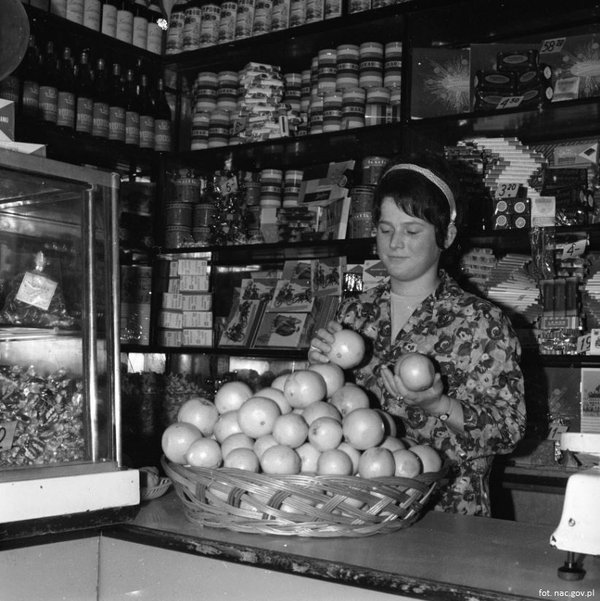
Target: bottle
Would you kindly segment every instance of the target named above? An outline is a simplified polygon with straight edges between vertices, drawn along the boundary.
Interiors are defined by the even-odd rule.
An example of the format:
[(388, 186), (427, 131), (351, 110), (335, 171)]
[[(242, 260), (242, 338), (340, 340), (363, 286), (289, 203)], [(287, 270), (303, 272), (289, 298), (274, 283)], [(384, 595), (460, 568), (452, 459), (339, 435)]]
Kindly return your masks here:
[(42, 62), (42, 67), (40, 76), (39, 99), (39, 103), (40, 115), (43, 121), (56, 124), (57, 118), (57, 108), (58, 92), (57, 88), (58, 76), (58, 58), (55, 52), (53, 41), (48, 41), (46, 45), (46, 50)]
[(50, 12), (62, 18), (66, 18), (67, 10), (67, 0), (50, 0)]
[(145, 50), (147, 45), (148, 26), (149, 18), (149, 12), (145, 0), (135, 0), (134, 5), (133, 31), (132, 42), (134, 46)]
[(100, 31), (101, 26), (102, 0), (84, 0), (83, 17), (83, 25), (86, 27), (95, 31)]
[(119, 63), (114, 63), (112, 69), (112, 73), (110, 90), (109, 111), (109, 140), (125, 143), (125, 101), (121, 73), (121, 67)]
[(84, 5), (84, 0), (67, 0), (66, 5), (66, 18), (71, 21), (80, 25), (83, 25)]
[(76, 132), (91, 135), (92, 131), (93, 117), (93, 98), (95, 93), (93, 75), (89, 62), (89, 50), (86, 49), (81, 52), (80, 59), (78, 64), (75, 84), (76, 96), (76, 109), (75, 128)]
[(148, 19), (147, 42), (146, 50), (155, 54), (162, 55), (163, 49), (164, 28), (166, 27), (166, 20), (158, 3), (158, 0), (151, 0), (148, 7), (149, 15)]
[(164, 80), (160, 77), (157, 82), (155, 102), (155, 136), (154, 149), (159, 152), (167, 152), (171, 151), (172, 141), (172, 135), (171, 110), (168, 103), (164, 87)]
[(116, 37), (117, 39), (129, 44), (132, 44), (133, 40), (133, 21), (134, 17), (133, 8), (133, 0), (119, 0), (117, 7), (117, 14)]
[(111, 37), (116, 38), (117, 12), (117, 0), (103, 0), (102, 8), (101, 27), (101, 33)]
[(128, 69), (126, 73), (125, 86), (125, 144), (133, 146), (139, 146), (140, 128), (140, 113), (139, 100), (136, 77), (133, 69)]
[(64, 47), (59, 69), (57, 90), (58, 88), (57, 101), (57, 126), (65, 129), (72, 130), (75, 125), (75, 81), (72, 56), (70, 47)]
[(106, 62), (104, 58), (98, 58), (94, 75), (94, 98), (92, 112), (92, 136), (105, 139), (108, 139), (109, 125), (109, 96), (110, 86), (109, 75), (106, 66)]
[(142, 73), (140, 77), (139, 96), (140, 121), (139, 134), (139, 144), (140, 148), (150, 149), (154, 149), (155, 121), (155, 108), (149, 85), (149, 79), (147, 74)]
[(169, 20), (166, 39), (166, 46), (165, 53), (168, 55), (182, 52), (183, 42), (183, 30), (185, 18), (185, 12), (188, 4), (188, 0), (176, 0), (176, 1), (172, 8)]
[(41, 56), (36, 41), (35, 35), (31, 34), (29, 38), (28, 48), (21, 64), (21, 78), (22, 91), (21, 95), (22, 109), (23, 114), (28, 117), (35, 118), (39, 117), (39, 84), (41, 73)]

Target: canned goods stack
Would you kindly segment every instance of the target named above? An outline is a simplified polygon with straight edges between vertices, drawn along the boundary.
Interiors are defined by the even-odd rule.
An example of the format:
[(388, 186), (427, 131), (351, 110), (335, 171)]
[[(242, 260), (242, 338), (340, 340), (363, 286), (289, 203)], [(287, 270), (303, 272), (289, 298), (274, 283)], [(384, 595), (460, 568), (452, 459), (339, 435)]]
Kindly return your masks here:
[(388, 108), (390, 103), (390, 92), (387, 88), (381, 87), (374, 87), (368, 89), (366, 93), (365, 118), (365, 126), (369, 126), (380, 125), (386, 123), (387, 119)]
[(319, 94), (326, 94), (329, 92), (336, 90), (337, 62), (337, 53), (336, 49), (324, 49), (319, 51), (317, 59), (317, 88), (316, 92)]
[(229, 144), (230, 130), (230, 111), (219, 109), (215, 109), (210, 115), (209, 121), (208, 140), (208, 147), (210, 148), (226, 146)]
[(357, 87), (344, 89), (342, 96), (342, 129), (360, 128), (365, 126), (365, 117), (366, 91), (362, 88)]
[(201, 48), (209, 47), (218, 44), (220, 14), (221, 8), (219, 3), (207, 1), (201, 5), (200, 44)]
[(341, 129), (342, 117), (342, 109), (343, 95), (341, 91), (330, 91), (324, 96), (323, 103), (323, 132), (338, 131)]
[(222, 71), (217, 74), (217, 80), (218, 84), (216, 98), (216, 108), (229, 111), (236, 111), (238, 104), (239, 74), (235, 71)]
[(201, 180), (192, 171), (180, 170), (175, 176), (173, 181), (174, 195), (166, 205), (165, 210), (165, 232), (164, 243), (167, 248), (177, 248), (193, 242), (192, 229), (193, 210), (194, 204), (200, 202)]
[(277, 31), (284, 30), (290, 27), (290, 0), (272, 0), (272, 8), (271, 31)]
[(298, 202), (300, 195), (301, 186), (303, 177), (303, 170), (286, 170), (284, 176), (283, 203), (283, 207), (288, 208), (298, 206)]
[(382, 43), (376, 42), (366, 42), (359, 45), (359, 86), (364, 88), (383, 87), (383, 75), (384, 47)]
[(337, 46), (336, 77), (336, 90), (343, 90), (347, 88), (359, 87), (359, 46), (355, 44), (345, 44)]
[(243, 39), (252, 36), (255, 10), (255, 0), (238, 0), (236, 17), (235, 36), (236, 39)]
[(272, 0), (256, 0), (255, 5), (254, 18), (253, 23), (252, 36), (259, 36), (270, 32), (272, 25), (272, 14), (273, 4)]
[(218, 30), (218, 44), (233, 42), (235, 38), (236, 20), (238, 5), (237, 1), (232, 1), (226, 0), (221, 3)]
[(372, 233), (373, 219), (372, 221), (373, 199), (375, 186), (371, 185), (354, 186), (351, 190), (351, 203), (349, 223), (349, 238), (363, 238), (370, 237)]
[(283, 102), (289, 106), (290, 110), (298, 114), (301, 112), (302, 82), (302, 74), (292, 72), (284, 74), (285, 88)]
[(282, 203), (282, 195), (283, 173), (281, 170), (275, 169), (263, 169), (260, 173), (260, 206), (264, 208), (279, 208)]

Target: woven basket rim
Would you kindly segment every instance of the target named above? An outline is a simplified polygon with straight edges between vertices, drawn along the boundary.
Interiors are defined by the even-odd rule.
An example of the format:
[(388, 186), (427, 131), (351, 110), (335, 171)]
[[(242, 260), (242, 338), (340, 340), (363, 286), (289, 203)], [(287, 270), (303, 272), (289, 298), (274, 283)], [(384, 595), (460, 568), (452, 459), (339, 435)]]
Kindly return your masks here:
[(161, 462), (166, 473), (173, 482), (176, 493), (183, 505), (187, 519), (201, 525), (252, 533), (297, 535), (302, 536), (363, 536), (383, 532), (390, 532), (410, 525), (419, 518), (445, 474), (445, 470), (421, 474), (414, 478), (394, 477), (367, 479), (356, 476), (322, 476), (314, 474), (278, 475), (251, 472), (235, 468), (206, 468), (186, 466), (173, 463), (163, 456)]

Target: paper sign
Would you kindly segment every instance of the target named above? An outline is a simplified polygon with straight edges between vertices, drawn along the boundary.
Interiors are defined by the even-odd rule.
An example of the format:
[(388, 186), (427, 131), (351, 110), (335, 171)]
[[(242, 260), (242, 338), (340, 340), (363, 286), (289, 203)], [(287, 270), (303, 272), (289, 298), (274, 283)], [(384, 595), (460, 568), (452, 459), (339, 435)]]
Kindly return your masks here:
[(495, 196), (497, 199), (501, 199), (516, 198), (519, 191), (520, 183), (500, 183), (496, 189)]
[(16, 428), (18, 422), (0, 422), (0, 451), (5, 451), (11, 449)]
[(58, 284), (54, 281), (47, 277), (33, 272), (26, 272), (23, 278), (16, 296), (16, 300), (20, 301), (26, 304), (34, 306), (44, 311), (48, 310), (55, 292)]
[(546, 54), (560, 53), (565, 43), (566, 39), (565, 37), (560, 37), (558, 38), (553, 38), (544, 40), (541, 45), (539, 55)]
[(522, 96), (512, 96), (508, 97), (502, 97), (496, 106), (497, 109), (504, 109), (515, 108), (519, 106), (522, 102), (524, 97)]

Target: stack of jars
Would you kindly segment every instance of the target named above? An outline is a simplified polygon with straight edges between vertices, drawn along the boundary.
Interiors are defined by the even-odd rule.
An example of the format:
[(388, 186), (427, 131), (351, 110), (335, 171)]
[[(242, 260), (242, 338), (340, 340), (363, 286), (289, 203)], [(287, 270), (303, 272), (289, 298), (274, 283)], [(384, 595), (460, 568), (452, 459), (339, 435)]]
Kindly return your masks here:
[(201, 193), (202, 183), (201, 178), (190, 170), (182, 169), (177, 172), (173, 180), (174, 193), (165, 206), (165, 228), (164, 243), (167, 248), (178, 248), (193, 243), (194, 239), (192, 228), (194, 208), (195, 204), (199, 202)]

